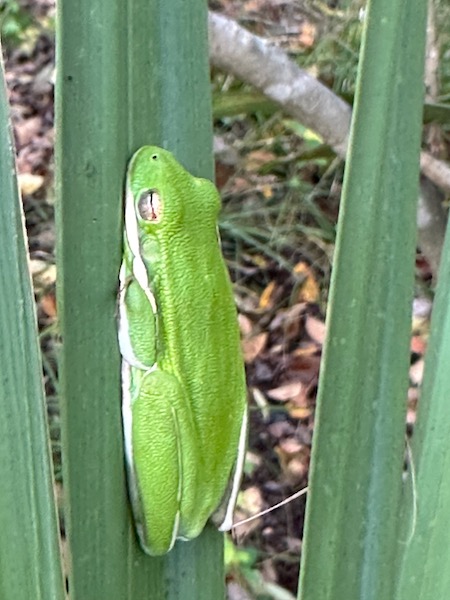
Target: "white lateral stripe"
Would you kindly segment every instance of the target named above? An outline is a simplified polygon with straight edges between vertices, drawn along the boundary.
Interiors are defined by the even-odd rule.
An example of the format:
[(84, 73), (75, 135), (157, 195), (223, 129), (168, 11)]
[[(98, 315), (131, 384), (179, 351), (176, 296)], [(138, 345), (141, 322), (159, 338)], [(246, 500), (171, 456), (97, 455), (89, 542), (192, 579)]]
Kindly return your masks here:
[(130, 186), (128, 181), (125, 202), (125, 228), (128, 244), (133, 257), (132, 266), (133, 275), (145, 293), (149, 287), (148, 276), (146, 268), (140, 253), (139, 232), (137, 219), (135, 209), (135, 203)]
[(134, 210), (134, 203), (127, 202), (125, 216), (125, 226), (127, 238), (130, 250), (133, 257), (132, 262), (132, 271), (135, 278), (141, 288), (145, 291), (149, 288), (148, 274), (143, 260), (140, 253), (138, 226)]
[(130, 338), (128, 324), (125, 316), (121, 318), (119, 324), (118, 338), (120, 351), (122, 358), (131, 366), (137, 369), (147, 372), (151, 372), (155, 368), (156, 362), (152, 365), (147, 365), (141, 362), (136, 356), (133, 349)]
[(138, 226), (135, 212), (134, 199), (129, 182), (127, 180), (127, 185), (125, 201), (125, 229), (129, 247), (132, 254), (135, 257), (140, 255), (139, 240)]
[(127, 180), (125, 204), (125, 230), (130, 251), (133, 257), (132, 264), (132, 269), (134, 277), (144, 292), (150, 304), (153, 314), (157, 315), (157, 307), (154, 295), (150, 289), (147, 270), (140, 251), (139, 234), (138, 224), (135, 209), (135, 202), (129, 181)]
[(125, 289), (126, 277), (126, 267), (125, 262), (123, 259), (122, 261), (119, 273), (119, 278), (120, 286), (119, 291), (120, 295), (124, 295), (125, 292), (124, 287)]
[(147, 269), (146, 268), (143, 260), (140, 255), (134, 255), (132, 263), (132, 269), (133, 275), (136, 280), (144, 292), (146, 292), (149, 286)]
[(246, 453), (247, 430), (248, 414), (248, 410), (246, 406), (244, 413), (239, 439), (238, 452), (232, 486), (232, 488), (223, 521), (219, 527), (219, 531), (229, 531), (233, 525), (233, 514), (239, 490)]
[(157, 311), (156, 301), (154, 295), (151, 291), (149, 287), (148, 276), (146, 268), (144, 262), (140, 256), (135, 256), (133, 259), (133, 274), (136, 280), (145, 294), (148, 300), (152, 310), (153, 314), (156, 315)]
[[(125, 453), (129, 476), (133, 473), (134, 475), (133, 463), (132, 440), (132, 414), (131, 405), (130, 382), (130, 365), (124, 360), (122, 360), (122, 367), (121, 371), (122, 381), (122, 413), (123, 423), (124, 439)], [(133, 492), (136, 493), (135, 481), (133, 481)]]
[[(135, 363), (138, 362), (133, 350), (129, 334), (129, 326), (125, 302), (125, 286), (122, 282), (122, 278), (120, 277), (119, 308), (118, 331), (118, 337), (120, 352), (123, 358), (131, 365), (135, 366)], [(120, 272), (121, 276), (124, 269), (123, 263)]]

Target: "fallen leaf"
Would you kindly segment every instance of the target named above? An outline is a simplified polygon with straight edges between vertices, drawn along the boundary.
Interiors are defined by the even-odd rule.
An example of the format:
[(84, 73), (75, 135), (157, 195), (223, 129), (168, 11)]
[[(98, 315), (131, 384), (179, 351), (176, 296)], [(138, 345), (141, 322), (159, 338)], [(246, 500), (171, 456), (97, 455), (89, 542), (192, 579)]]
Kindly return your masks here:
[(255, 387), (251, 387), (250, 390), (251, 394), (256, 405), (261, 412), (264, 420), (268, 420), (270, 417), (269, 403), (263, 393), (259, 388)]
[(314, 385), (318, 377), (320, 365), (320, 356), (316, 355), (307, 355), (297, 354), (294, 352), (291, 356), (286, 371), (290, 378), (300, 381), (308, 386)]
[(298, 303), (293, 305), (287, 309), (278, 311), (274, 318), (270, 324), (270, 330), (274, 330), (280, 327), (284, 327), (286, 323), (289, 323), (293, 321), (298, 322), (300, 318), (304, 313), (307, 307), (307, 304), (303, 302), (304, 303)]
[(289, 409), (289, 414), (292, 418), (303, 421), (306, 421), (311, 417), (312, 413), (312, 408), (308, 407), (299, 406), (299, 407), (294, 406), (290, 406)]
[(239, 328), (241, 333), (244, 337), (248, 336), (252, 333), (253, 329), (253, 323), (250, 318), (249, 318), (241, 313), (239, 313), (238, 318)]
[(415, 385), (420, 385), (422, 381), (423, 377), (424, 365), (424, 360), (425, 359), (421, 358), (412, 365), (409, 370), (409, 377), (411, 382)]
[(308, 384), (304, 384), (300, 391), (297, 395), (293, 397), (287, 406), (289, 414), (292, 418), (299, 420), (305, 420), (309, 419), (312, 413), (312, 409), (309, 397), (311, 390), (316, 384), (316, 377)]
[(246, 590), (244, 589), (243, 584), (241, 584), (236, 581), (227, 581), (226, 588), (226, 592), (228, 600), (252, 600), (252, 598)]
[(300, 443), (294, 437), (281, 441), (275, 449), (275, 451), (279, 459), (282, 470), (290, 483), (294, 485), (305, 479), (308, 469), (310, 454), (310, 449), (305, 445)]
[(215, 179), (216, 187), (220, 190), (225, 186), (233, 174), (235, 170), (232, 166), (226, 165), (216, 160), (215, 167)]
[(33, 138), (41, 131), (42, 127), (42, 118), (39, 116), (34, 116), (21, 121), (16, 124), (15, 129), (18, 149), (19, 148), (29, 145)]
[(273, 294), (276, 286), (275, 281), (271, 281), (266, 287), (261, 294), (259, 304), (259, 308), (264, 309), (272, 306), (273, 302)]
[(57, 310), (56, 301), (55, 295), (50, 293), (44, 295), (40, 300), (40, 306), (47, 316), (54, 318), (57, 314)]
[(261, 269), (266, 269), (268, 265), (268, 261), (266, 257), (260, 254), (256, 254), (251, 256), (251, 258), (254, 265)]
[(408, 402), (407, 417), (406, 421), (408, 425), (414, 425), (416, 420), (417, 407), (419, 391), (419, 387), (412, 387), (410, 386), (408, 390)]
[(317, 33), (317, 29), (314, 24), (309, 22), (305, 22), (302, 27), (299, 34), (298, 40), (301, 45), (306, 48), (310, 48), (314, 45), (316, 38)]
[(248, 171), (256, 171), (258, 170), (267, 163), (272, 161), (276, 159), (275, 154), (270, 152), (262, 150), (256, 150), (246, 155), (245, 161), (245, 166)]
[(427, 346), (426, 341), (422, 335), (413, 335), (411, 339), (410, 348), (411, 352), (416, 354), (423, 355), (425, 354), (426, 348)]
[(267, 426), (267, 432), (273, 437), (277, 440), (291, 436), (295, 434), (295, 428), (291, 422), (285, 419), (270, 422)]
[(248, 0), (245, 3), (244, 7), (246, 12), (257, 12), (262, 10), (262, 5), (263, 7), (264, 3), (262, 0)]
[(44, 177), (40, 175), (34, 175), (30, 173), (22, 173), (18, 175), (18, 181), (21, 194), (26, 196), (31, 195), (41, 188), (44, 182)]
[(302, 261), (296, 264), (293, 271), (296, 275), (304, 275), (304, 280), (299, 289), (298, 300), (301, 302), (315, 303), (319, 299), (320, 293), (320, 288), (315, 278), (313, 271), (308, 264)]
[(271, 199), (273, 196), (273, 186), (269, 184), (266, 184), (262, 186), (261, 190), (263, 195), (266, 200), (269, 199)]
[(318, 344), (321, 345), (324, 343), (326, 334), (326, 328), (325, 323), (320, 320), (316, 318), (311, 316), (307, 316), (305, 324), (305, 328), (310, 338)]
[(251, 189), (252, 185), (251, 184), (248, 180), (243, 177), (234, 177), (233, 181), (232, 179), (232, 184), (230, 188), (230, 193), (237, 194), (239, 194), (247, 190)]
[(289, 455), (293, 455), (297, 453), (302, 449), (303, 445), (299, 443), (298, 439), (291, 437), (281, 441), (278, 445), (278, 448), (284, 452), (284, 453)]
[(432, 309), (432, 301), (428, 298), (422, 297), (418, 297), (413, 300), (413, 319), (429, 319)]
[(242, 342), (243, 353), (244, 357), (244, 361), (248, 364), (254, 361), (256, 357), (260, 354), (265, 347), (267, 342), (268, 336), (268, 332), (262, 332), (262, 333), (246, 338)]
[(240, 508), (252, 514), (254, 514), (262, 510), (264, 504), (262, 499), (261, 490), (256, 486), (250, 486), (240, 493), (239, 500), (239, 504)]
[(30, 262), (30, 269), (34, 284), (36, 288), (45, 288), (55, 284), (56, 280), (56, 265), (49, 264), (44, 261), (37, 259), (31, 259)]
[[(260, 489), (256, 486), (250, 486), (239, 493), (238, 500), (234, 522), (237, 523), (247, 518), (255, 516), (263, 510), (264, 504)], [(232, 532), (240, 539), (245, 537), (252, 531), (258, 527), (260, 519), (256, 518), (253, 520), (236, 527)]]
[(303, 385), (300, 381), (293, 381), (268, 391), (267, 395), (274, 400), (282, 402), (286, 402), (301, 393)]
[(295, 349), (294, 354), (296, 356), (301, 357), (299, 358), (304, 357), (306, 358), (317, 354), (318, 350), (318, 347), (316, 343), (309, 343), (305, 345), (303, 345)]

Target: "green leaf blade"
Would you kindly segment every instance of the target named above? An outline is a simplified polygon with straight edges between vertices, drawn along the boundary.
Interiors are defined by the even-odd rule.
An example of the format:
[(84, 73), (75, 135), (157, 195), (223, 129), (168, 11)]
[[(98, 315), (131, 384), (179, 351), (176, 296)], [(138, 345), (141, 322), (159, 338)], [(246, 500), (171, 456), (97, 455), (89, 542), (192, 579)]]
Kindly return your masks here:
[(150, 558), (138, 547), (128, 503), (121, 425), (120, 362), (116, 330), (116, 302), (122, 240), (122, 199), (127, 162), (135, 150), (146, 143), (168, 148), (193, 174), (213, 178), (210, 88), (207, 48), (206, 4), (203, 0), (187, 3), (180, 0), (170, 3), (142, 0), (130, 3), (107, 0), (61, 0), (58, 6), (57, 132), (58, 254), (58, 299), (63, 338), (62, 370), (64, 483), (67, 494), (67, 522), (72, 562), (69, 582), (71, 600), (122, 600), (223, 598), (224, 592), (223, 557), (223, 536), (210, 526), (197, 541), (179, 544), (164, 558)]
[(1, 190), (0, 213), (0, 279), (2, 286), (0, 302), (0, 360), (2, 367), (0, 382), (0, 473), (1, 488), (0, 497), (0, 531), (1, 597), (5, 600), (53, 599), (57, 600), (65, 598), (59, 551), (59, 534), (53, 485), (51, 461), (35, 310), (28, 264), (24, 220), (15, 171), (14, 150), (10, 128), (3, 64), (0, 58), (0, 180)]
[(392, 2), (385, 0), (371, 0), (365, 17), (367, 21), (344, 185), (328, 319), (328, 336), (321, 373), (305, 540), (299, 596), (304, 600), (343, 600), (349, 598), (372, 600), (392, 597), (394, 592), (399, 509), (401, 494), (410, 328), (415, 249), (415, 224), (423, 89), (422, 84), (426, 3), (421, 0)]

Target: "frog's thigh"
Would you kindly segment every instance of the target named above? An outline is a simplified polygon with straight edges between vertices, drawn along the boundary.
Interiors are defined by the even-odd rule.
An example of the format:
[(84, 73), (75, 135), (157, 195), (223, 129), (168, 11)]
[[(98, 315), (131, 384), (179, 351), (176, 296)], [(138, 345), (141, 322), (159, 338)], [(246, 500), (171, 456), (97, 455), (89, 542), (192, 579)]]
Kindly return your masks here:
[(149, 551), (154, 555), (166, 553), (172, 546), (178, 533), (179, 524), (184, 504), (194, 505), (192, 494), (197, 495), (198, 447), (190, 414), (186, 410), (186, 402), (183, 389), (174, 375), (158, 370), (144, 375), (140, 383), (138, 395), (132, 406), (132, 439), (133, 459), (143, 518), (144, 535)]

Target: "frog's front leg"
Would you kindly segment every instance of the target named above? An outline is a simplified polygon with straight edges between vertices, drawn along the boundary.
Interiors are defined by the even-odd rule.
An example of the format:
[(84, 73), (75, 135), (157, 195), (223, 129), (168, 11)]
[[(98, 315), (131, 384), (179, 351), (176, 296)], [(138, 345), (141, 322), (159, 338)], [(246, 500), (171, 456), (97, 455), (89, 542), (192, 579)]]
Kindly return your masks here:
[(149, 289), (144, 290), (130, 272), (127, 262), (123, 261), (120, 272), (119, 307), (119, 329), (118, 334), (120, 351), (123, 358), (132, 366), (148, 371), (156, 362), (156, 356), (157, 320), (155, 306), (155, 300), (151, 303), (148, 297), (151, 293)]

